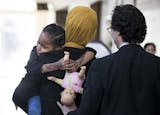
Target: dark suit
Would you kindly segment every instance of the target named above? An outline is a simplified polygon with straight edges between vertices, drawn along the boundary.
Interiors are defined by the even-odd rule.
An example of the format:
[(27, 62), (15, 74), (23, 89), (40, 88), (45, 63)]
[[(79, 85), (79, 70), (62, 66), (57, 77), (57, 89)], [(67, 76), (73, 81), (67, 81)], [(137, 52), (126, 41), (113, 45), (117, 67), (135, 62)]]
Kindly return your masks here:
[(160, 115), (160, 58), (157, 57), (144, 51), (141, 46), (132, 44), (133, 45), (127, 45), (120, 48), (119, 51), (111, 55), (94, 61), (90, 68), (85, 85), (84, 92), (82, 98), (80, 107), (75, 111), (69, 113), (68, 115)]

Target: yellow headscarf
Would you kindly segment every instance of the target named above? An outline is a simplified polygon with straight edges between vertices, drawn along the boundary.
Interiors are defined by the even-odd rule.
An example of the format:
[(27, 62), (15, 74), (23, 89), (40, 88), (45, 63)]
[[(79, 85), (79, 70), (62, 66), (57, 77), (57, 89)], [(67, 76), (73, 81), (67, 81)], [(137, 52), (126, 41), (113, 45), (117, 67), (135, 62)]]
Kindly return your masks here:
[(73, 8), (68, 14), (66, 19), (65, 26), (65, 27), (66, 36), (65, 41), (66, 39), (65, 44), (64, 46), (77, 48), (84, 48), (86, 44), (94, 38), (96, 34), (97, 30), (97, 17), (96, 12), (92, 9), (88, 7), (80, 6)]

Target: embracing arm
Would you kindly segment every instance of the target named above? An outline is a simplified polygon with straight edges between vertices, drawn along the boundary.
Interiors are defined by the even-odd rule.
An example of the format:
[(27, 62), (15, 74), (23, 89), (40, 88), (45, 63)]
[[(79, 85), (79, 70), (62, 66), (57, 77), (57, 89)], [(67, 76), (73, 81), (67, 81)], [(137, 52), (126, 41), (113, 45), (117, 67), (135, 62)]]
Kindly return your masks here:
[(92, 60), (92, 58), (93, 60), (96, 54), (96, 51), (93, 49), (89, 47), (86, 47), (85, 50), (86, 50), (85, 54), (84, 54), (78, 59), (76, 61), (79, 67), (86, 64), (88, 62)]
[(80, 57), (80, 58), (75, 61), (72, 60), (70, 64), (69, 65), (69, 61), (64, 61), (63, 58), (56, 62), (45, 64), (42, 63), (39, 59), (39, 57), (36, 51), (36, 47), (35, 46), (31, 52), (30, 57), (30, 58), (25, 68), (26, 68), (27, 72), (33, 74), (39, 74), (48, 72), (58, 70), (58, 69), (65, 70), (71, 70), (71, 72), (75, 71), (81, 66), (85, 64), (94, 58), (94, 57), (96, 53), (96, 51), (94, 49), (90, 48), (86, 48), (86, 53)]
[(42, 68), (41, 69), (42, 73), (44, 73), (57, 70), (60, 69), (61, 64), (60, 64), (59, 60), (58, 62), (49, 63), (47, 64), (43, 64)]
[(86, 64), (90, 61), (94, 59), (96, 54), (96, 51), (94, 49), (87, 47), (85, 49), (86, 51), (80, 58), (74, 61), (75, 60), (70, 60), (70, 63), (65, 66), (66, 70), (71, 71), (69, 72), (73, 72), (77, 71), (77, 69)]
[(66, 70), (66, 69), (65, 65), (69, 63), (69, 52), (63, 52), (65, 53), (64, 57), (59, 60), (59, 61), (51, 63), (45, 64), (42, 66), (42, 73), (53, 71), (58, 70), (58, 69), (61, 70)]
[(39, 56), (37, 53), (36, 49), (36, 45), (35, 48), (34, 46), (31, 52), (30, 57), (26, 66), (25, 67), (28, 73), (35, 75), (35, 74), (39, 74), (48, 72), (53, 71), (60, 69), (64, 70), (65, 69), (63, 65), (64, 65), (69, 62), (63, 60), (63, 58), (56, 62), (45, 64), (40, 61)]
[(63, 58), (56, 62), (45, 64), (43, 65), (41, 69), (42, 73), (53, 71), (60, 69), (61, 70), (68, 70), (69, 72), (73, 72), (77, 71), (77, 69), (81, 67), (83, 65), (84, 65), (93, 59), (94, 59), (96, 52), (94, 49), (87, 47), (89, 48), (85, 48), (86, 51), (85, 54), (83, 54), (80, 58), (75, 61), (70, 59), (71, 60), (64, 60), (64, 58)]

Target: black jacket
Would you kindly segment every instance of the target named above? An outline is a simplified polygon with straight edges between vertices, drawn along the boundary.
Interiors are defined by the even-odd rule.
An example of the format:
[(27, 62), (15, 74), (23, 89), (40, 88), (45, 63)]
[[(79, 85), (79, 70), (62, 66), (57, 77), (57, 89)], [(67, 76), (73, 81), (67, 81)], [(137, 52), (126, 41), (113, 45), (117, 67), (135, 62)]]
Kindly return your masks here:
[[(61, 115), (61, 112), (57, 106), (56, 103), (60, 97), (60, 93), (63, 89), (58, 85), (46, 79), (48, 78), (45, 77), (52, 75), (61, 78), (65, 77), (64, 76), (65, 71), (59, 70), (54, 71), (52, 72), (48, 72), (43, 74), (41, 73), (41, 69), (42, 65), (48, 63), (55, 62), (62, 58), (64, 55), (64, 51), (69, 51), (71, 55), (70, 58), (73, 59), (77, 59), (86, 51), (92, 51), (96, 53), (95, 50), (94, 50), (90, 48), (83, 49), (69, 48), (65, 48), (61, 50), (48, 52), (49, 53), (42, 53), (39, 57), (36, 52), (36, 48), (35, 46), (31, 52), (30, 57), (30, 58), (26, 66), (25, 66), (27, 73), (15, 90), (12, 98), (13, 102), (21, 108), (22, 108), (27, 114), (28, 110), (27, 104), (29, 99), (30, 98), (36, 95), (40, 95), (41, 96), (42, 104), (42, 114), (45, 115), (52, 114), (51, 110), (52, 111), (55, 113), (60, 113)], [(80, 101), (80, 98), (77, 98), (77, 105)], [(87, 65), (87, 69), (90, 64), (90, 61)]]
[(23, 77), (21, 81), (16, 88), (13, 94), (13, 95), (12, 99), (15, 104), (16, 105), (18, 106), (27, 113), (28, 113), (28, 102), (29, 98), (30, 98), (36, 95), (40, 95), (40, 89), (41, 79), (43, 75), (41, 72), (41, 68), (43, 64), (40, 60), (38, 54), (37, 56), (36, 47), (33, 47), (32, 51), (31, 52), (30, 57), (26, 66), (25, 67), (25, 68), (27, 72), (25, 76), (26, 77)]
[(160, 113), (160, 58), (146, 52), (145, 52), (141, 46), (132, 44), (133, 45), (126, 45), (119, 49), (119, 51), (109, 56), (97, 60), (93, 62), (88, 73), (86, 82), (80, 106), (77, 110), (69, 113), (68, 115), (159, 115)]

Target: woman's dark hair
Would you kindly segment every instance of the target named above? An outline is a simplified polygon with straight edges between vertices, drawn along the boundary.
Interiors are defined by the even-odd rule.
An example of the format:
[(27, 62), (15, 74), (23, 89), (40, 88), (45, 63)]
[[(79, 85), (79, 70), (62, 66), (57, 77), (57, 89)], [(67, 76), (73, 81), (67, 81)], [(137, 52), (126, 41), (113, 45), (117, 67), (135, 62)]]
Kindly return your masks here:
[(125, 42), (134, 43), (142, 43), (144, 41), (146, 33), (146, 27), (147, 29), (146, 25), (145, 18), (141, 11), (132, 5), (126, 4), (128, 5), (124, 5), (116, 6), (113, 12), (111, 24), (111, 27), (112, 29), (120, 32), (120, 34)]
[(153, 46), (153, 47), (156, 51), (156, 45), (154, 43), (150, 42), (148, 44), (147, 42), (144, 46), (144, 50), (145, 49), (149, 46)]
[(50, 24), (45, 27), (44, 26), (43, 32), (48, 34), (50, 38), (51, 40), (52, 38), (53, 43), (52, 41), (53, 46), (57, 48), (58, 47), (62, 47), (64, 45), (65, 41), (65, 30), (60, 26), (53, 23), (54, 24)]

